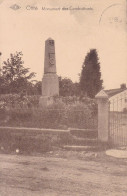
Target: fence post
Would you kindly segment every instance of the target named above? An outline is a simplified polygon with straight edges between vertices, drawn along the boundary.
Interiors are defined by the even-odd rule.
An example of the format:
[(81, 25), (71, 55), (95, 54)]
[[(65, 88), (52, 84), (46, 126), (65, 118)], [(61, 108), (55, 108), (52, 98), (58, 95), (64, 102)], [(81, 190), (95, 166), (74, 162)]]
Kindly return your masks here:
[(101, 90), (96, 96), (95, 98), (97, 99), (98, 107), (98, 140), (102, 141), (103, 142), (108, 142), (109, 140), (109, 115), (108, 117), (109, 113), (109, 102), (108, 95), (103, 91), (105, 90)]

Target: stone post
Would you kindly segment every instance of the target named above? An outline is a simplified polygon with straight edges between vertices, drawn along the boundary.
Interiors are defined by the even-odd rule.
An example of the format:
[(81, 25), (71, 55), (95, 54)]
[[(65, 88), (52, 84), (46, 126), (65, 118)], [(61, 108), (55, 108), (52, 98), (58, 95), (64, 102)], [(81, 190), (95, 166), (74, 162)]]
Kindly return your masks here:
[(109, 140), (109, 102), (108, 95), (103, 91), (105, 90), (101, 90), (96, 96), (95, 98), (97, 99), (98, 107), (98, 140), (102, 141), (103, 142), (108, 142)]

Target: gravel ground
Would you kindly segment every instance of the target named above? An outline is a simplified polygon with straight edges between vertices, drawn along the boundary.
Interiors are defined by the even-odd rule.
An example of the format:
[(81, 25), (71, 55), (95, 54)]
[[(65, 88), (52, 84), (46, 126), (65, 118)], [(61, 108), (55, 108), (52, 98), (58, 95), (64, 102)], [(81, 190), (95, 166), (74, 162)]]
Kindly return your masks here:
[(0, 196), (59, 196), (108, 196), (123, 196), (127, 195), (127, 159), (119, 159), (108, 156), (106, 156), (104, 152), (97, 153), (87, 152), (77, 152), (69, 151), (57, 150), (41, 155), (37, 154), (32, 156), (26, 156), (19, 154), (16, 155), (12, 154), (0, 154)]

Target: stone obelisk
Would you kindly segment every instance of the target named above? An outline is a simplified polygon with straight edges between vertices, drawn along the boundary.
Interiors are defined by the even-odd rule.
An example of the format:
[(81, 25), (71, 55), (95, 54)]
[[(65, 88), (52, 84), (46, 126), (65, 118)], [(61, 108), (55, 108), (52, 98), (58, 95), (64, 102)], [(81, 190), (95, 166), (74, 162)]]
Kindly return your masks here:
[(55, 49), (55, 43), (53, 39), (49, 38), (49, 39), (45, 41), (45, 50), (44, 67), (44, 73), (42, 81), (42, 97), (40, 99), (40, 105), (49, 105), (47, 104), (51, 102), (53, 96), (58, 95), (59, 95), (59, 82), (58, 77), (56, 73), (56, 66)]

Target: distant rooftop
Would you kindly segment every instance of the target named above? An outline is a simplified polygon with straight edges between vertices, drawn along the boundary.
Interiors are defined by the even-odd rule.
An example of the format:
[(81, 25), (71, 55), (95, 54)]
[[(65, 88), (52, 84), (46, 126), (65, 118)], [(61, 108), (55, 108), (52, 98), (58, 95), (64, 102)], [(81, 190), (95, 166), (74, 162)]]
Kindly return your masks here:
[(127, 90), (126, 85), (127, 84), (122, 84), (120, 88), (114, 89), (105, 90), (105, 92), (109, 95), (107, 96), (111, 97), (126, 90)]

